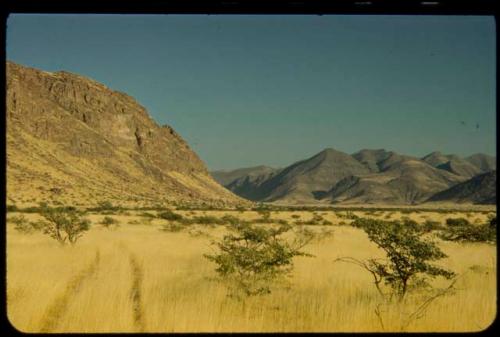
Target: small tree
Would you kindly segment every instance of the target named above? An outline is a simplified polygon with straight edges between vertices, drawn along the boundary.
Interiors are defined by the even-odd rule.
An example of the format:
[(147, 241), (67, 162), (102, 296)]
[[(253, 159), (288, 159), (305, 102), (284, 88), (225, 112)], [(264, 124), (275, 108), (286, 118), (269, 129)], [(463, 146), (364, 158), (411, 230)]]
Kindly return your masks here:
[(266, 228), (245, 223), (230, 228), (234, 233), (225, 235), (221, 242), (214, 242), (220, 251), (211, 255), (207, 254), (203, 256), (217, 264), (216, 272), (224, 279), (231, 282), (235, 287), (237, 293), (242, 291), (246, 296), (270, 293), (270, 285), (274, 282), (282, 279), (290, 273), (293, 267), (293, 257), (298, 256), (312, 256), (300, 250), (313, 238), (297, 238), (290, 243), (281, 236), (292, 228), (288, 225), (283, 225), (277, 228)]
[(43, 233), (48, 235), (63, 245), (68, 242), (72, 245), (74, 245), (78, 239), (82, 236), (84, 232), (90, 230), (90, 222), (88, 219), (82, 218), (82, 214), (76, 210), (72, 209), (58, 208), (48, 208), (46, 207), (41, 210), (41, 215), (46, 219), (38, 223), (42, 226)]
[(336, 259), (339, 261), (355, 263), (370, 272), (374, 279), (374, 283), (380, 293), (384, 295), (380, 286), (382, 281), (392, 289), (391, 296), (395, 294), (401, 302), (411, 287), (428, 286), (427, 279), (441, 276), (449, 279), (456, 275), (451, 271), (429, 263), (447, 257), (435, 243), (422, 237), (422, 232), (417, 223), (413, 221), (400, 222), (396, 221), (390, 222), (371, 219), (357, 219), (354, 224), (364, 230), (368, 235), (369, 239), (385, 252), (386, 259), (377, 259), (373, 258), (363, 261), (348, 257)]

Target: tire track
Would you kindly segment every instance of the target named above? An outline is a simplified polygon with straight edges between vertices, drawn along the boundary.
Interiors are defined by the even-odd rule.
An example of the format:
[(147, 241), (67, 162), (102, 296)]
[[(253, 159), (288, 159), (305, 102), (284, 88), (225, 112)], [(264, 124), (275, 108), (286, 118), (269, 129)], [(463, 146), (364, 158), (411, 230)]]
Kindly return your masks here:
[(132, 272), (132, 286), (130, 292), (131, 300), (132, 298), (134, 324), (139, 332), (145, 332), (145, 327), (144, 314), (142, 304), (142, 291), (141, 293), (143, 274), (143, 270), (135, 255), (131, 254), (130, 255), (129, 259)]
[(71, 299), (77, 294), (85, 280), (92, 276), (98, 269), (100, 261), (100, 251), (97, 250), (93, 261), (70, 280), (67, 284), (62, 294), (53, 301), (51, 305), (47, 308), (40, 324), (40, 332), (45, 333), (53, 331), (57, 326), (61, 318), (66, 312)]

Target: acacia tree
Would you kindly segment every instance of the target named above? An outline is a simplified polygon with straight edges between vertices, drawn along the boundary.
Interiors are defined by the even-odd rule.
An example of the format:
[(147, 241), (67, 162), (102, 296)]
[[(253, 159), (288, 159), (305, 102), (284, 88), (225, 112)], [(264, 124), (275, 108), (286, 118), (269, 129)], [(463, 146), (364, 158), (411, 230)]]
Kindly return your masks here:
[(382, 259), (372, 258), (364, 261), (348, 257), (339, 258), (335, 261), (349, 262), (359, 265), (371, 273), (374, 279), (374, 283), (380, 294), (385, 295), (380, 286), (383, 281), (392, 291), (389, 295), (396, 295), (399, 300), (403, 300), (408, 291), (412, 287), (428, 286), (428, 279), (440, 276), (449, 279), (455, 276), (454, 272), (429, 263), (447, 257), (434, 242), (422, 237), (422, 231), (418, 224), (411, 220), (402, 222), (396, 221), (391, 222), (371, 219), (359, 219), (354, 222), (354, 225), (361, 228), (368, 234), (368, 238), (384, 251), (386, 257)]
[(291, 229), (291, 225), (282, 225), (276, 228), (268, 228), (242, 223), (229, 228), (235, 233), (226, 234), (221, 241), (215, 243), (219, 251), (213, 254), (207, 254), (203, 256), (217, 264), (216, 271), (220, 277), (232, 283), (236, 294), (242, 291), (246, 296), (270, 293), (270, 287), (271, 283), (289, 274), (293, 268), (293, 257), (298, 256), (313, 256), (300, 250), (313, 238), (307, 237), (297, 238), (291, 242), (284, 240), (283, 235)]
[(41, 225), (44, 234), (48, 235), (63, 245), (68, 242), (72, 245), (74, 245), (78, 239), (82, 236), (84, 232), (90, 230), (90, 221), (82, 217), (83, 214), (74, 209), (60, 208), (53, 208), (43, 207), (40, 214), (44, 217), (46, 221), (42, 220), (39, 224)]

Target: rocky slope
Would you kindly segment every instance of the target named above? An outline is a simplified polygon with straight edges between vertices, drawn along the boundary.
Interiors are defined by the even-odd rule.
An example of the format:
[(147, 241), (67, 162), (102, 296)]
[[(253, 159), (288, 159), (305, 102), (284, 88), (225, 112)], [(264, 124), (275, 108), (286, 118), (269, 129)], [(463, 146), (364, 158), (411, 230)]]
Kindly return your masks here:
[(222, 187), (212, 179), (204, 164), (183, 139), (168, 125), (160, 126), (149, 116), (147, 111), (131, 97), (85, 77), (63, 71), (51, 73), (7, 62), (7, 194), (10, 202), (25, 203), (43, 201), (79, 204), (93, 204), (101, 200), (156, 203), (163, 202), (188, 202), (224, 205), (240, 203), (241, 199)]

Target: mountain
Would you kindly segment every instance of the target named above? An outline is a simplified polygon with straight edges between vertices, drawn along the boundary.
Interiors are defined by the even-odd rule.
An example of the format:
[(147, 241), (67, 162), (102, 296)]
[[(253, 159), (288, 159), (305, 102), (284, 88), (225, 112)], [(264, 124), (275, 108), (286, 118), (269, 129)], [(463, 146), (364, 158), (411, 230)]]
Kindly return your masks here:
[(383, 149), (372, 150), (368, 149), (364, 149), (354, 154), (351, 156), (364, 165), (372, 172), (380, 172), (379, 164), (389, 157), (392, 154)]
[(435, 152), (423, 158), (419, 158), (381, 149), (365, 149), (351, 155), (329, 148), (307, 159), (297, 162), (280, 170), (273, 171), (268, 169), (256, 168), (237, 170), (224, 173), (227, 180), (219, 180), (224, 186), (240, 196), (256, 201), (272, 201), (284, 203), (363, 204), (396, 204), (405, 205), (422, 203), (437, 193), (448, 189), (467, 180), (480, 173), (479, 169), (464, 159), (454, 155), (445, 155)]
[(440, 192), (431, 197), (428, 201), (433, 202), (433, 201), (446, 202), (463, 203), (486, 204), (496, 204), (496, 170), (478, 175), (462, 183), (456, 185), (450, 188)]
[(74, 204), (94, 204), (98, 201), (159, 202), (202, 202), (221, 205), (229, 205), (245, 202), (215, 182), (201, 160), (175, 130), (167, 125), (159, 126), (149, 115), (145, 108), (128, 95), (108, 88), (104, 85), (88, 78), (64, 71), (48, 72), (22, 66), (11, 62), (7, 62), (7, 193), (9, 201), (21, 203), (44, 201)]
[(346, 177), (353, 175), (360, 175), (369, 173), (368, 169), (348, 154), (329, 148), (305, 160), (297, 162), (283, 169), (278, 173), (265, 181), (260, 186), (262, 200), (267, 201), (275, 201), (277, 200), (289, 202), (314, 202), (320, 196), (331, 188), (337, 182)]
[(376, 164), (379, 169), (377, 173), (352, 177), (335, 185), (324, 197), (335, 203), (343, 202), (354, 203), (361, 203), (410, 204), (414, 204), (419, 203), (435, 193), (451, 186), (464, 180), (465, 178), (456, 176), (448, 172), (437, 169), (418, 159), (413, 157), (401, 155), (390, 151), (387, 156), (381, 157)]
[(234, 193), (244, 198), (255, 201), (263, 199), (261, 184), (272, 177), (281, 170), (265, 166), (258, 166), (256, 167), (244, 168), (231, 171), (216, 171), (212, 172), (212, 175), (216, 181), (225, 186)]
[(430, 165), (439, 169), (445, 170), (456, 175), (465, 177), (470, 178), (479, 174), (483, 172), (480, 168), (470, 162), (455, 155), (444, 155), (439, 152), (434, 152), (422, 158), (422, 160)]
[(241, 178), (245, 178), (247, 177), (251, 178), (256, 177), (266, 176), (280, 170), (264, 165), (252, 167), (243, 168), (232, 170), (217, 170), (211, 172), (212, 177), (220, 184), (224, 186), (229, 184)]
[(465, 158), (465, 160), (466, 160), (478, 168), (484, 173), (489, 171), (496, 170), (496, 158), (485, 154), (478, 153)]

